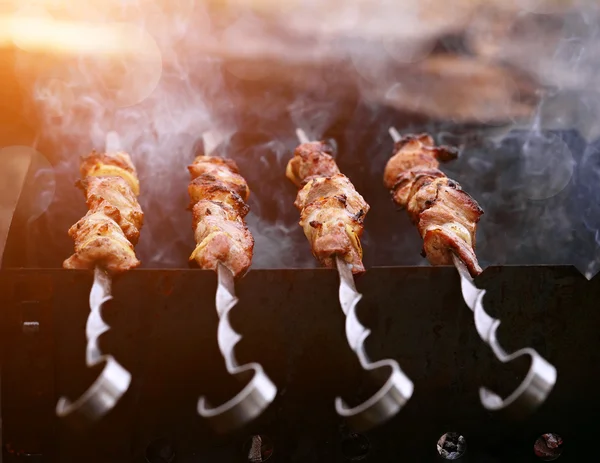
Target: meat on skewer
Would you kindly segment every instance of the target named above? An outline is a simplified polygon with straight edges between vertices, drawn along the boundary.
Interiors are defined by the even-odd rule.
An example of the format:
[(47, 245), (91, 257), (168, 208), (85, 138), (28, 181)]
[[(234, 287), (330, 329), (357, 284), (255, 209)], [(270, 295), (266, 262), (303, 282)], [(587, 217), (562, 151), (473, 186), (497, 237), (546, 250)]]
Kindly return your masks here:
[(235, 277), (243, 276), (250, 267), (253, 255), (254, 240), (243, 219), (249, 211), (247, 203), (250, 191), (245, 180), (239, 173), (238, 167), (234, 161), (212, 156), (198, 156), (188, 168), (192, 178), (188, 190), (191, 201), (190, 205), (193, 215), (193, 224), (196, 246), (190, 257), (190, 261), (195, 261), (200, 268), (216, 270), (219, 262), (229, 269)]
[(384, 174), (384, 184), (389, 189), (396, 204), (407, 211), (412, 221), (417, 227), (424, 243), (422, 253), (432, 265), (453, 265), (452, 253), (456, 254), (467, 267), (473, 278), (482, 272), (475, 253), (477, 224), (483, 211), (476, 201), (455, 181), (450, 179), (439, 169), (439, 162), (455, 159), (459, 152), (454, 148), (443, 146), (436, 146), (431, 136), (427, 134), (405, 136), (395, 143), (395, 153), (386, 166)]
[(365, 271), (362, 261), (362, 248), (360, 242), (364, 227), (363, 222), (370, 207), (345, 175), (341, 173), (332, 156), (333, 148), (324, 142), (301, 143), (296, 149), (293, 157), (287, 165), (286, 174), (288, 179), (300, 188), (294, 205), (301, 211), (300, 224), (311, 245), (313, 255), (325, 267), (332, 268), (336, 266), (335, 257), (339, 256), (350, 265), (353, 274), (359, 274)]
[(103, 153), (93, 152), (84, 156), (80, 168), (81, 180), (76, 183), (85, 193), (88, 209), (88, 213), (68, 230), (75, 243), (75, 253), (62, 264), (65, 269), (92, 269), (98, 266), (110, 273), (121, 273), (139, 266), (140, 262), (135, 255), (134, 246), (138, 241), (144, 218), (143, 213), (137, 199), (140, 188), (135, 168), (129, 155), (123, 152)]

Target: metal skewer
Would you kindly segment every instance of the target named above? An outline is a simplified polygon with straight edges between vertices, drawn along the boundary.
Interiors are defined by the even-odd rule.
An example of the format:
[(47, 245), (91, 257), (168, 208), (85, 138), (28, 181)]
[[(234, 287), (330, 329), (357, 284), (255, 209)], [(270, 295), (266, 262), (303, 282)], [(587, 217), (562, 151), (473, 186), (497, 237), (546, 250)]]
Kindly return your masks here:
[[(199, 414), (210, 421), (212, 426), (219, 432), (227, 432), (250, 422), (259, 416), (275, 399), (277, 392), (277, 388), (265, 373), (261, 365), (255, 362), (244, 365), (239, 365), (235, 357), (234, 348), (242, 337), (232, 328), (229, 317), (230, 312), (239, 300), (235, 295), (235, 285), (233, 273), (223, 264), (219, 263), (217, 271), (218, 283), (216, 294), (216, 309), (219, 316), (218, 335), (218, 342), (219, 348), (224, 358), (227, 371), (243, 382), (249, 381), (245, 388), (231, 399), (218, 407), (211, 407), (206, 397), (201, 397), (198, 402), (197, 409)], [(207, 133), (205, 137), (205, 148), (208, 148), (206, 141)], [(207, 151), (205, 155), (211, 155)]]
[[(126, 370), (110, 355), (103, 355), (98, 344), (98, 338), (111, 328), (102, 320), (101, 309), (102, 305), (112, 299), (111, 292), (111, 280), (108, 274), (96, 266), (94, 273), (94, 280), (89, 297), (90, 311), (86, 325), (86, 336), (87, 340), (86, 353), (86, 365), (91, 368), (104, 364), (104, 368), (97, 379), (83, 395), (74, 402), (65, 397), (60, 398), (56, 407), (56, 415), (67, 420), (77, 427), (83, 427), (101, 418), (111, 410), (127, 391), (131, 382), (131, 374)], [(111, 132), (107, 135), (106, 151), (111, 152), (119, 149), (119, 139), (117, 133)]]
[(98, 338), (111, 328), (104, 323), (101, 314), (101, 306), (112, 298), (110, 291), (111, 284), (110, 279), (101, 269), (96, 268), (94, 274), (94, 281), (90, 295), (90, 313), (86, 326), (86, 336), (88, 341), (86, 349), (86, 365), (91, 368), (102, 364), (106, 364), (99, 376), (91, 386), (80, 398), (73, 402), (64, 396), (60, 398), (56, 407), (57, 416), (68, 420), (78, 427), (82, 427), (101, 418), (110, 411), (127, 391), (131, 382), (131, 375), (111, 356), (102, 354), (98, 345)]
[[(453, 262), (461, 278), (461, 287), (463, 298), (466, 304), (473, 312), (477, 331), (482, 340), (489, 345), (496, 358), (504, 364), (523, 356), (530, 356), (531, 364), (529, 370), (523, 381), (506, 399), (502, 399), (499, 395), (484, 387), (479, 390), (481, 403), (486, 409), (496, 411), (503, 410), (514, 416), (523, 416), (532, 412), (546, 400), (556, 382), (558, 371), (532, 348), (523, 348), (511, 354), (506, 353), (499, 344), (496, 336), (497, 330), (501, 322), (489, 316), (485, 311), (483, 304), (484, 290), (477, 288), (466, 266), (454, 253)], [(390, 127), (389, 132), (395, 143), (401, 140), (401, 136), (395, 128)]]
[[(358, 319), (356, 312), (356, 307), (362, 296), (356, 289), (353, 276), (349, 265), (340, 257), (336, 255), (336, 265), (340, 279), (339, 296), (339, 301), (346, 318), (345, 326), (347, 339), (350, 346), (355, 352), (363, 369), (370, 372), (380, 381), (384, 381), (384, 385), (370, 398), (356, 407), (351, 407), (340, 397), (336, 397), (335, 404), (337, 413), (348, 421), (356, 430), (365, 431), (383, 423), (396, 415), (412, 396), (414, 386), (411, 380), (404, 374), (395, 360), (387, 359), (371, 362), (366, 353), (364, 343), (366, 339), (370, 334), (370, 330), (363, 326)], [(308, 143), (309, 139), (302, 129), (295, 129), (300, 143)]]

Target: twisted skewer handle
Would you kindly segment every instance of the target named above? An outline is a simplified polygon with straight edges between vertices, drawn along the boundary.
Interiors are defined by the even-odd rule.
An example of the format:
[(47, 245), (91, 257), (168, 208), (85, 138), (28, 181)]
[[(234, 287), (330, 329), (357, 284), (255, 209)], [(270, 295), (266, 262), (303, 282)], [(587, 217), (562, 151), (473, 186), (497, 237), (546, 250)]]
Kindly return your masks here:
[(104, 364), (104, 368), (97, 379), (83, 395), (74, 402), (65, 397), (60, 398), (56, 407), (56, 415), (67, 420), (77, 427), (83, 427), (101, 418), (111, 410), (127, 391), (131, 382), (131, 375), (111, 355), (103, 355), (98, 345), (98, 338), (111, 328), (103, 320), (101, 314), (101, 308), (103, 304), (111, 299), (111, 281), (108, 275), (97, 267), (94, 272), (94, 280), (89, 299), (90, 307), (90, 313), (87, 320), (86, 329), (87, 344), (86, 349), (86, 365), (91, 368)]
[(485, 291), (477, 288), (465, 265), (457, 256), (453, 255), (453, 261), (461, 279), (461, 288), (464, 301), (474, 314), (475, 324), (478, 333), (484, 342), (489, 345), (496, 357), (504, 364), (523, 356), (530, 356), (531, 363), (528, 373), (520, 385), (505, 399), (485, 387), (480, 388), (480, 400), (485, 408), (491, 410), (504, 410), (515, 416), (523, 416), (532, 412), (546, 400), (555, 385), (557, 377), (557, 369), (531, 348), (523, 348), (511, 354), (506, 353), (499, 344), (496, 333), (501, 321), (489, 316), (485, 311), (483, 304)]
[(219, 348), (224, 358), (227, 370), (230, 374), (238, 377), (240, 381), (248, 381), (248, 383), (240, 393), (222, 405), (212, 408), (206, 397), (201, 397), (198, 402), (197, 410), (200, 415), (210, 420), (214, 428), (220, 432), (227, 432), (250, 422), (259, 416), (273, 401), (277, 393), (277, 389), (264, 371), (261, 365), (255, 362), (240, 366), (236, 360), (234, 350), (241, 337), (233, 328), (230, 323), (229, 314), (238, 301), (234, 291), (234, 278), (232, 272), (222, 264), (218, 263), (218, 284), (216, 296), (216, 307), (219, 315), (218, 338)]
[(335, 404), (338, 414), (345, 417), (355, 429), (363, 431), (370, 429), (385, 422), (395, 416), (408, 401), (411, 397), (414, 390), (414, 386), (411, 380), (404, 374), (395, 360), (386, 359), (371, 363), (366, 353), (364, 345), (365, 341), (370, 334), (369, 330), (359, 322), (356, 312), (356, 307), (362, 296), (356, 289), (351, 271), (348, 265), (338, 256), (336, 262), (340, 279), (339, 298), (342, 309), (346, 317), (346, 335), (350, 346), (356, 353), (363, 369), (371, 372), (380, 380), (385, 381), (384, 385), (370, 399), (351, 409), (341, 397), (337, 397)]

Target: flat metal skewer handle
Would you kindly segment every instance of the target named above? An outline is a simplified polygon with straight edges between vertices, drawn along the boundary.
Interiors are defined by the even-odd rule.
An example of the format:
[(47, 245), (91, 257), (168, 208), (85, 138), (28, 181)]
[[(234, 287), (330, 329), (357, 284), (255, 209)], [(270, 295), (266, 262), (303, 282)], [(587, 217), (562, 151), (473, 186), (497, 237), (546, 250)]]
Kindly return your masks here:
[[(483, 386), (479, 390), (481, 402), (485, 409), (497, 411), (502, 410), (515, 417), (527, 415), (532, 412), (546, 400), (554, 386), (557, 378), (557, 372), (554, 366), (549, 363), (532, 348), (525, 348), (509, 354), (504, 351), (497, 340), (496, 333), (501, 321), (489, 316), (485, 311), (483, 304), (483, 298), (486, 292), (477, 288), (466, 266), (454, 253), (453, 262), (461, 278), (461, 287), (463, 298), (466, 304), (473, 312), (477, 331), (482, 340), (489, 345), (497, 359), (503, 363), (507, 363), (523, 356), (530, 356), (531, 363), (528, 373), (520, 385), (505, 399)], [(394, 127), (390, 127), (389, 132), (394, 142), (400, 141), (401, 135)]]
[[(351, 407), (340, 397), (336, 397), (335, 404), (337, 413), (348, 421), (353, 428), (359, 431), (365, 431), (382, 424), (397, 414), (412, 396), (414, 389), (413, 383), (403, 372), (395, 360), (387, 359), (371, 362), (366, 353), (364, 345), (366, 338), (370, 335), (370, 331), (359, 322), (356, 312), (356, 307), (362, 296), (356, 289), (353, 276), (350, 267), (341, 257), (336, 256), (336, 265), (340, 279), (339, 296), (339, 301), (346, 318), (346, 335), (350, 346), (357, 356), (363, 369), (369, 372), (380, 381), (384, 382), (383, 386), (370, 398), (356, 407)], [(296, 133), (300, 143), (308, 143), (309, 139), (302, 129), (297, 128)]]
[[(217, 273), (218, 277), (218, 284), (216, 294), (216, 309), (219, 316), (218, 335), (218, 342), (219, 348), (224, 358), (227, 371), (232, 375), (237, 376), (240, 381), (248, 381), (244, 389), (231, 399), (218, 407), (212, 408), (206, 397), (200, 397), (197, 406), (197, 410), (200, 415), (208, 419), (213, 427), (219, 432), (227, 432), (244, 425), (257, 418), (275, 399), (277, 392), (277, 388), (265, 373), (261, 365), (255, 362), (240, 366), (236, 360), (234, 350), (241, 337), (232, 327), (229, 318), (230, 312), (237, 303), (238, 299), (235, 294), (235, 283), (233, 274), (224, 264), (218, 263)], [(210, 155), (211, 147), (217, 147), (216, 138), (218, 134), (205, 133), (203, 136), (206, 155)], [(206, 143), (210, 139), (212, 143)]]
[(101, 308), (103, 304), (111, 299), (111, 279), (102, 269), (96, 268), (94, 272), (94, 280), (89, 300), (91, 310), (87, 320), (86, 329), (87, 344), (86, 351), (86, 365), (91, 368), (104, 364), (104, 368), (97, 379), (83, 395), (74, 402), (65, 397), (60, 398), (56, 407), (56, 415), (67, 420), (77, 427), (84, 427), (101, 418), (111, 410), (127, 391), (131, 382), (131, 375), (111, 355), (103, 355), (98, 345), (98, 338), (111, 328), (103, 320), (101, 314)]

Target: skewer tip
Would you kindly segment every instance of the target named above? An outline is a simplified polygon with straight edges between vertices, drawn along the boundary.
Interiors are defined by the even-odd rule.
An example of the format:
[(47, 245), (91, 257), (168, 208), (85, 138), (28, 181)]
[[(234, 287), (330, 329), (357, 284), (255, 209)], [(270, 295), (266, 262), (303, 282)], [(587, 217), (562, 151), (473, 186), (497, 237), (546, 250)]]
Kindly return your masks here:
[(296, 128), (296, 134), (298, 139), (302, 144), (305, 143), (309, 143), (310, 141), (304, 130), (300, 128)]
[(121, 150), (121, 146), (120, 137), (118, 133), (114, 131), (111, 131), (106, 134), (105, 147), (105, 151), (108, 153), (115, 152)]
[(211, 156), (221, 142), (223, 137), (219, 132), (213, 130), (211, 131), (207, 131), (202, 134), (202, 140), (203, 144), (204, 152), (206, 156)]
[(389, 133), (392, 138), (394, 141), (396, 143), (401, 140), (401, 136), (400, 134), (395, 127), (393, 127), (393, 126), (389, 128)]

